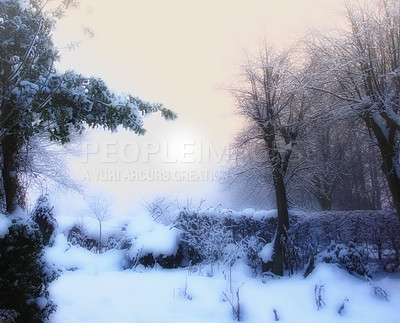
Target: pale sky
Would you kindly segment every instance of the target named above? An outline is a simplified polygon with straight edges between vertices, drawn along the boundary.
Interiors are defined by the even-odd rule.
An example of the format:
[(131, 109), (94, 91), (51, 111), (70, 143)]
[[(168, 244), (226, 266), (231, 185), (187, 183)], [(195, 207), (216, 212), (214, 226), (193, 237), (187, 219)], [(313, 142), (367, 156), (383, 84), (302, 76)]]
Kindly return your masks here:
[[(92, 153), (87, 163), (81, 160), (75, 165), (79, 176), (89, 180), (93, 184), (103, 187), (122, 203), (129, 204), (136, 198), (141, 199), (153, 194), (177, 194), (199, 198), (203, 197), (212, 204), (217, 204), (219, 198), (217, 185), (206, 179), (202, 181), (187, 179), (190, 172), (219, 170), (224, 151), (239, 125), (238, 120), (235, 116), (233, 102), (221, 88), (231, 82), (243, 57), (244, 51), (255, 53), (261, 40), (265, 37), (279, 48), (306, 32), (309, 27), (322, 28), (337, 23), (341, 1), (327, 0), (212, 0), (195, 1), (185, 0), (156, 0), (142, 1), (120, 0), (81, 0), (81, 8), (69, 12), (67, 17), (62, 20), (55, 35), (56, 45), (62, 49), (61, 68), (72, 69), (88, 76), (100, 76), (114, 91), (130, 93), (148, 101), (158, 101), (178, 113), (180, 119), (168, 123), (153, 117), (144, 121), (149, 134), (140, 139), (126, 132), (113, 135), (97, 132), (90, 135)], [(125, 172), (137, 168), (149, 176), (149, 170), (167, 171), (170, 178), (158, 180), (122, 179), (112, 172)], [(70, 42), (81, 41), (80, 46), (72, 51), (63, 50)], [(92, 38), (82, 36), (82, 30), (86, 27), (91, 28), (96, 35)], [(134, 147), (141, 149), (142, 155), (135, 160)], [(107, 170), (102, 174), (108, 179), (100, 179), (100, 170)], [(143, 159), (146, 153), (150, 155), (149, 162)], [(179, 170), (185, 170), (189, 172), (182, 175)], [(167, 176), (165, 172), (155, 176)], [(208, 173), (203, 176), (215, 176)]]

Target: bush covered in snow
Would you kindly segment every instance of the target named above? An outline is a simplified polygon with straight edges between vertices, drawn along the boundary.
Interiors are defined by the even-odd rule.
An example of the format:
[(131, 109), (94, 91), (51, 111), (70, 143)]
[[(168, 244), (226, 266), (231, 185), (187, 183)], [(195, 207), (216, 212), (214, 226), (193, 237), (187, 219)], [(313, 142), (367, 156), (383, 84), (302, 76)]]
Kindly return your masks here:
[(179, 232), (176, 228), (164, 225), (156, 222), (148, 215), (143, 214), (135, 217), (125, 230), (124, 243), (128, 249), (127, 254), (128, 267), (135, 267), (140, 264), (147, 266), (153, 266), (157, 263), (166, 268), (176, 268), (180, 266), (181, 258), (180, 254), (178, 252)]
[(208, 263), (231, 263), (240, 258), (245, 259), (251, 267), (255, 268), (260, 267), (261, 261), (258, 255), (266, 241), (270, 241), (273, 236), (276, 224), (275, 212), (254, 212), (254, 210), (247, 210), (241, 213), (234, 212), (229, 210), (222, 210), (218, 208), (203, 210), (195, 210), (185, 209), (181, 211), (174, 225), (181, 231), (181, 240), (180, 247), (182, 250), (185, 264), (195, 264), (201, 261)]
[[(149, 214), (135, 215), (129, 224), (115, 226), (104, 232), (108, 240), (106, 250), (115, 249), (124, 250), (126, 257), (125, 268), (132, 268), (138, 265), (153, 266), (157, 263), (165, 268), (185, 267), (199, 263), (210, 264), (227, 264), (235, 262), (239, 257), (258, 273), (262, 268), (262, 260), (267, 261), (264, 250), (273, 240), (277, 224), (276, 211), (256, 211), (249, 209), (239, 212), (217, 208), (210, 208), (205, 210), (184, 208), (177, 216), (172, 226), (159, 223)], [(400, 237), (395, 233), (400, 231), (400, 225), (395, 214), (387, 211), (353, 211), (306, 213), (290, 211), (290, 228), (282, 244), (284, 248), (285, 258), (285, 267), (290, 275), (303, 270), (311, 262), (324, 260), (317, 254), (322, 253), (329, 254), (332, 240), (352, 250), (350, 242), (365, 249), (365, 254), (358, 260), (372, 272), (384, 270), (392, 271), (399, 267), (400, 259)], [(93, 252), (97, 251), (97, 240), (87, 233), (83, 225), (75, 224), (68, 232), (68, 241), (73, 245), (78, 245)], [(329, 262), (335, 262), (355, 273), (351, 266), (344, 265), (345, 260), (341, 258), (333, 259)]]
[(41, 195), (38, 199), (32, 213), (32, 218), (38, 225), (43, 238), (44, 245), (50, 244), (52, 236), (54, 232), (57, 227), (57, 222), (54, 217), (53, 210), (54, 206), (51, 206), (48, 195)]
[(377, 211), (363, 210), (361, 211), (341, 211), (306, 213), (292, 212), (291, 217), (290, 230), (291, 238), (296, 246), (305, 251), (309, 248), (308, 254), (311, 256), (330, 248), (332, 241), (345, 245), (349, 248), (350, 242), (366, 251), (362, 261), (366, 264), (368, 263), (371, 271), (394, 271), (399, 267), (400, 263), (400, 227), (400, 223), (395, 213), (390, 211)]
[(287, 232), (287, 236), (282, 236), (282, 241), (283, 253), (285, 257), (284, 262), (285, 267), (288, 271), (290, 275), (294, 275), (293, 274), (303, 270), (305, 266), (309, 263), (311, 258), (315, 255), (317, 246), (312, 240), (312, 237), (302, 237), (309, 243), (300, 245), (293, 238), (295, 230), (291, 229)]
[[(349, 271), (363, 276), (381, 270), (392, 271), (399, 267), (400, 261), (400, 236), (395, 232), (400, 232), (400, 224), (395, 213), (388, 211), (362, 211), (321, 212), (305, 213), (292, 211), (289, 232), (283, 243), (285, 258), (285, 267), (291, 273), (302, 271), (306, 265), (320, 253), (329, 254), (334, 251), (331, 247), (331, 241), (336, 241), (341, 248), (343, 255), (345, 248), (348, 252), (348, 257), (325, 258), (320, 255), (314, 259), (318, 261), (336, 262)], [(266, 244), (270, 243), (273, 239), (276, 228), (276, 211), (262, 211), (258, 212), (248, 209), (242, 212), (217, 209), (193, 210), (185, 209), (181, 211), (174, 225), (181, 230), (181, 241), (179, 247), (182, 251), (184, 264), (193, 264), (203, 261), (210, 263), (217, 262), (228, 262), (238, 258), (246, 259), (248, 264), (255, 269), (259, 268), (262, 256), (260, 252)]]
[(342, 268), (348, 271), (349, 273), (356, 274), (364, 278), (370, 278), (373, 276), (367, 267), (368, 256), (364, 250), (361, 246), (357, 246), (354, 242), (350, 242), (347, 244), (337, 244), (334, 242), (332, 242), (329, 247), (318, 255), (318, 260), (322, 262), (331, 263), (336, 263)]
[(82, 225), (76, 224), (69, 230), (67, 238), (69, 242), (73, 245), (77, 245), (82, 247), (90, 251), (96, 251), (98, 248), (98, 241), (92, 238), (88, 237), (88, 236), (85, 229)]
[(52, 271), (47, 268), (42, 258), (43, 254), (43, 246), (41, 234), (37, 225), (32, 221), (22, 211), (17, 215), (9, 215), (10, 223), (7, 234), (0, 238), (0, 309), (9, 310), (7, 313), (14, 313), (17, 317), (16, 322), (41, 322), (48, 317), (55, 308), (52, 302), (48, 300), (49, 294), (47, 290), (49, 284), (54, 277)]
[(233, 242), (233, 235), (231, 230), (226, 226), (224, 224), (223, 218), (218, 216), (204, 216), (200, 213), (183, 210), (180, 214), (175, 225), (177, 228), (181, 230), (181, 241), (184, 247), (184, 254), (189, 263), (195, 263), (201, 260), (207, 263), (214, 263), (221, 260), (226, 246)]

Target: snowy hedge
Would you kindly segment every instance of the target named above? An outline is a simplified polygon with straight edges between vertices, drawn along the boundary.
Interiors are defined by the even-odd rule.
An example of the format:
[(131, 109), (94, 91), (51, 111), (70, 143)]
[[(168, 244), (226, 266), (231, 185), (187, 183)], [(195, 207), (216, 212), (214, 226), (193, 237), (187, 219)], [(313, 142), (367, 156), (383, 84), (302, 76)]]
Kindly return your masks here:
[[(317, 260), (323, 261), (336, 262), (350, 271), (361, 273), (367, 273), (368, 269), (362, 269), (360, 262), (365, 262), (369, 264), (372, 271), (381, 270), (392, 271), (397, 269), (400, 264), (400, 224), (395, 213), (390, 211), (363, 211), (340, 211), (307, 213), (291, 211), (289, 237), (284, 243), (286, 255), (286, 267), (291, 270), (302, 270), (311, 257), (323, 253), (337, 244), (350, 250), (365, 249), (362, 257), (347, 257), (332, 258), (319, 256)], [(250, 266), (257, 267), (255, 259), (265, 256), (265, 246), (272, 241), (276, 227), (276, 211), (255, 211), (250, 209), (242, 212), (234, 212), (229, 210), (210, 209), (206, 210), (183, 210), (174, 225), (181, 230), (181, 241), (179, 247), (182, 251), (184, 264), (206, 261), (211, 262), (227, 260), (227, 250), (235, 245), (237, 249), (246, 249), (245, 253)], [(256, 243), (250, 240), (256, 238)], [(240, 257), (238, 251), (235, 256)], [(360, 269), (353, 270), (356, 267)]]
[(181, 211), (174, 225), (181, 231), (181, 240), (179, 247), (183, 257), (182, 261), (182, 265), (194, 264), (199, 262), (216, 263), (224, 263), (233, 262), (238, 258), (244, 258), (250, 266), (256, 269), (261, 263), (258, 254), (266, 242), (270, 241), (273, 237), (277, 222), (276, 215), (276, 211), (262, 211), (256, 212), (252, 209), (248, 209), (241, 212), (214, 208), (205, 210), (193, 210), (185, 209)]
[[(185, 267), (199, 263), (218, 264), (229, 264), (240, 258), (256, 271), (260, 271), (263, 264), (271, 254), (271, 246), (277, 223), (276, 211), (256, 211), (249, 209), (239, 212), (215, 208), (203, 210), (182, 209), (172, 225), (168, 226), (156, 222), (147, 214), (135, 216), (132, 221), (117, 232), (110, 236), (106, 250), (119, 249), (125, 252), (124, 268), (132, 268), (140, 265), (153, 266), (157, 263), (165, 268)], [(290, 227), (288, 238), (283, 241), (286, 258), (286, 267), (290, 272), (303, 271), (311, 257), (317, 261), (333, 262), (353, 273), (367, 276), (376, 271), (394, 271), (399, 267), (400, 261), (400, 224), (395, 213), (388, 211), (364, 211), (340, 211), (307, 213), (295, 211), (290, 211)], [(69, 231), (68, 239), (70, 243), (79, 245), (95, 252), (96, 240), (87, 236), (84, 230), (76, 226)], [(345, 256), (343, 250), (350, 252)]]
[(370, 265), (372, 271), (380, 270), (393, 271), (399, 267), (400, 263), (400, 223), (396, 214), (392, 211), (362, 210), (356, 211), (338, 211), (309, 213), (297, 212), (292, 212), (291, 217), (291, 224), (290, 235), (295, 244), (303, 250), (307, 249), (314, 249), (314, 253), (316, 254), (330, 248), (332, 242), (339, 244), (350, 245), (355, 245), (365, 250), (366, 254), (366, 260)]

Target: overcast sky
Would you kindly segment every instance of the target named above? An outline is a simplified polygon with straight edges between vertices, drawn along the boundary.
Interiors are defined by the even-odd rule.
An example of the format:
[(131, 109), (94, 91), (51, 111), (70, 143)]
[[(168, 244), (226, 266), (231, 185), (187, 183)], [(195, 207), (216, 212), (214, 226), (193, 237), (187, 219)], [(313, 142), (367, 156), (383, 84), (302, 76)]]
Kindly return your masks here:
[[(214, 176), (223, 159), (224, 149), (240, 125), (234, 114), (233, 103), (228, 94), (220, 89), (232, 81), (245, 52), (255, 53), (261, 40), (265, 37), (279, 48), (288, 44), (310, 27), (322, 28), (337, 23), (340, 1), (328, 0), (204, 0), (200, 1), (180, 0), (155, 0), (143, 1), (121, 0), (81, 0), (80, 8), (69, 12), (67, 17), (62, 20), (55, 35), (56, 45), (60, 47), (63, 56), (60, 68), (71, 69), (88, 76), (100, 76), (114, 91), (130, 93), (145, 100), (159, 102), (178, 113), (180, 119), (168, 123), (153, 117), (146, 121), (147, 135), (140, 139), (124, 131), (114, 135), (97, 132), (91, 134), (89, 149), (91, 154), (74, 165), (79, 177), (110, 191), (120, 203), (130, 204), (135, 199), (142, 199), (158, 193), (174, 195), (180, 192), (182, 196), (204, 197), (212, 204), (217, 204), (217, 185), (207, 178), (201, 180), (187, 179), (189, 172), (210, 171), (203, 176)], [(143, 169), (142, 176), (164, 177), (159, 180), (149, 178), (140, 180), (124, 172)], [(80, 46), (74, 50), (65, 50), (71, 42), (80, 42)], [(92, 38), (82, 33), (85, 28), (91, 28), (95, 34)], [(136, 156), (134, 150), (139, 147), (142, 155)], [(158, 169), (162, 174), (149, 174)], [(180, 170), (189, 171), (182, 174)]]

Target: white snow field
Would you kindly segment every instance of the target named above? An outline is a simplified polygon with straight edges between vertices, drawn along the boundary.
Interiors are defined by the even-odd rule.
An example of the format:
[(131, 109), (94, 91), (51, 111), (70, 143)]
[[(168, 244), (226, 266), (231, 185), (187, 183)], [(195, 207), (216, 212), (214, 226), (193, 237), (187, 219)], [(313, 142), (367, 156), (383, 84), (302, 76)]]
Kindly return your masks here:
[[(316, 268), (306, 279), (300, 274), (289, 277), (279, 278), (255, 276), (252, 270), (240, 261), (233, 265), (231, 273), (226, 265), (214, 266), (214, 277), (209, 277), (210, 268), (197, 266), (190, 269), (164, 269), (158, 266), (146, 269), (141, 264), (134, 269), (122, 270), (126, 250), (110, 250), (102, 254), (95, 254), (76, 246), (69, 245), (64, 234), (59, 233), (53, 246), (46, 250), (46, 260), (63, 270), (61, 276), (50, 285), (50, 298), (58, 305), (57, 310), (50, 318), (50, 322), (59, 323), (107, 323), (111, 322), (142, 323), (201, 323), (222, 323), (236, 321), (228, 297), (237, 309), (237, 292), (239, 287), (240, 321), (251, 323), (274, 322), (276, 318), (274, 310), (280, 322), (319, 322), (400, 323), (400, 274), (388, 274), (375, 278), (373, 284), (351, 275), (334, 264), (318, 264)], [(373, 286), (382, 288), (388, 294), (388, 300), (374, 295)], [(318, 309), (315, 298), (321, 285), (322, 308)], [(146, 230), (153, 232), (162, 231), (150, 226)], [(338, 313), (342, 303), (344, 308)], [(161, 236), (165, 239), (165, 231)]]

